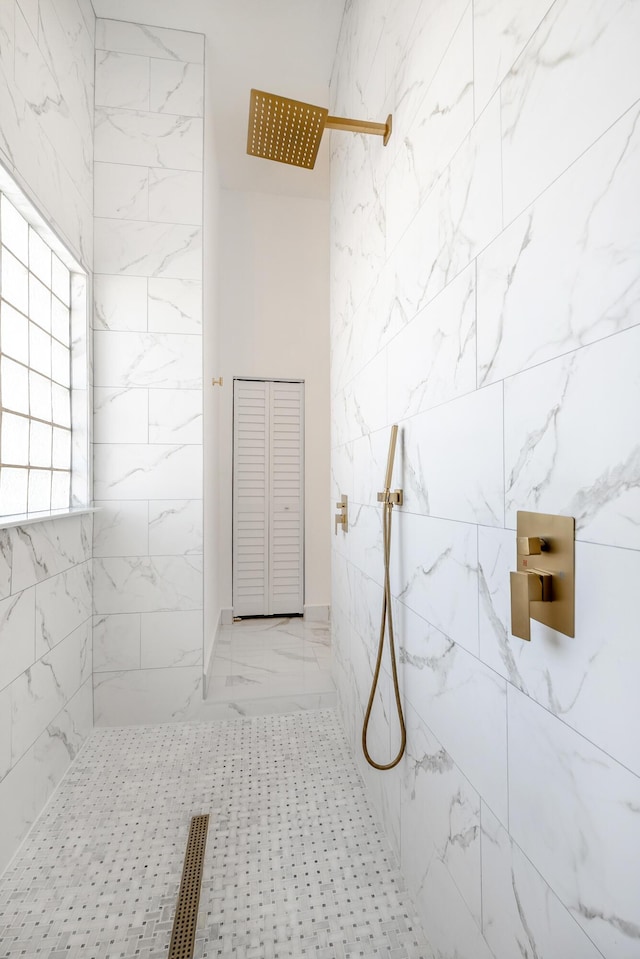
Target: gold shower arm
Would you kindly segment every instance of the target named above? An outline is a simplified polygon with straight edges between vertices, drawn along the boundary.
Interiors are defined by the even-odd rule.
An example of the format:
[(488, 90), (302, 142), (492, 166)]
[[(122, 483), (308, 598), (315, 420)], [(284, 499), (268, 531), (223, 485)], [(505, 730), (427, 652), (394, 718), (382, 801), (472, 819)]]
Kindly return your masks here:
[(389, 113), (386, 123), (379, 123), (371, 121), (364, 121), (348, 118), (337, 117), (329, 115), (326, 117), (325, 128), (345, 131), (350, 132), (379, 135), (383, 136), (383, 142), (386, 146), (392, 131), (392, 115)]

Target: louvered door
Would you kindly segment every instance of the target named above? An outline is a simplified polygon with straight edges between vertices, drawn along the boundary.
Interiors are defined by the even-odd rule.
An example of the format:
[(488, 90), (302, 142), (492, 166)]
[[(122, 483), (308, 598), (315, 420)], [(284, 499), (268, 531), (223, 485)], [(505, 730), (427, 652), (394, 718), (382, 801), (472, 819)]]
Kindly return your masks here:
[(233, 511), (233, 611), (236, 616), (296, 614), (303, 612), (303, 488), (303, 384), (299, 382), (244, 380), (236, 379), (234, 383), (234, 488)]

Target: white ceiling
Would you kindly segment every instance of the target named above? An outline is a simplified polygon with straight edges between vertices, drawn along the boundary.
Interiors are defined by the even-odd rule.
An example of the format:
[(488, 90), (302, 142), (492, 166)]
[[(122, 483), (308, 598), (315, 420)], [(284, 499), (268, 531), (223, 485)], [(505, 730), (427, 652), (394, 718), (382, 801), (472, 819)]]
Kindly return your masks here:
[(250, 88), (256, 88), (328, 107), (328, 90), (345, 0), (92, 0), (96, 16), (205, 33), (207, 40), (206, 111), (212, 116), (221, 185), (225, 188), (318, 197), (328, 196), (328, 136), (324, 137), (314, 171), (309, 171), (245, 155)]

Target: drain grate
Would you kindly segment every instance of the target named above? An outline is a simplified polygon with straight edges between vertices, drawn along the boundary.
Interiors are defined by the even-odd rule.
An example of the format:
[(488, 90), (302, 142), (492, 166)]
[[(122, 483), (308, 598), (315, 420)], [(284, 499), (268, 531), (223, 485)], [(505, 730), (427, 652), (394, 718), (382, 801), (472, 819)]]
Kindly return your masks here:
[(173, 927), (168, 955), (168, 959), (192, 959), (194, 946), (204, 858), (209, 818), (208, 814), (192, 817), (190, 827)]

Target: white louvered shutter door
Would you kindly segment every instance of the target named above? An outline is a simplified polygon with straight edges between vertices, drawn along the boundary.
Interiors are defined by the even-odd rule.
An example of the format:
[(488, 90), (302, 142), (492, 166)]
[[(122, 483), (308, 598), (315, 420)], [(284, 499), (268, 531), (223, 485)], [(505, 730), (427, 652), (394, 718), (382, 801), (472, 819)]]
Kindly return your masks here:
[(269, 381), (234, 380), (233, 608), (234, 616), (297, 614), (303, 612), (304, 552), (303, 526), (304, 518), (304, 490), (303, 384)]
[(234, 441), (233, 562), (233, 613), (237, 616), (264, 615), (268, 605), (269, 577), (269, 535), (268, 524), (269, 485), (269, 385), (260, 381), (234, 380)]
[(303, 520), (304, 516), (303, 485), (303, 383), (272, 382), (270, 412), (271, 481), (270, 500), (270, 582), (269, 586), (270, 602), (269, 612), (273, 614), (303, 613)]

